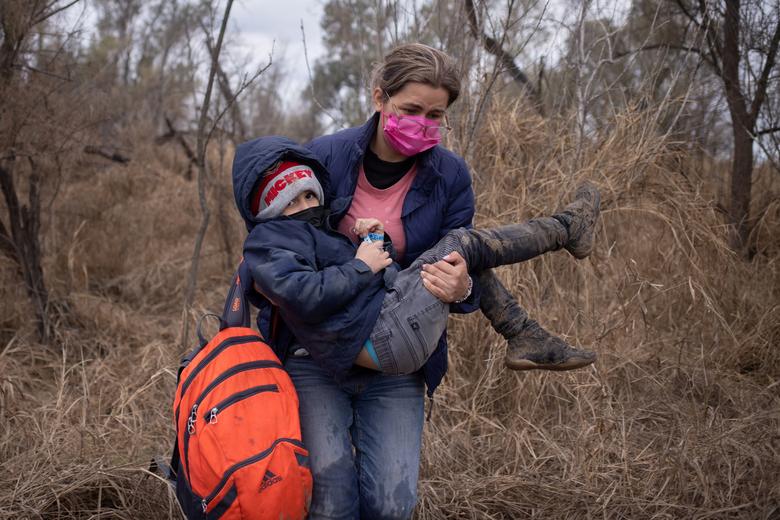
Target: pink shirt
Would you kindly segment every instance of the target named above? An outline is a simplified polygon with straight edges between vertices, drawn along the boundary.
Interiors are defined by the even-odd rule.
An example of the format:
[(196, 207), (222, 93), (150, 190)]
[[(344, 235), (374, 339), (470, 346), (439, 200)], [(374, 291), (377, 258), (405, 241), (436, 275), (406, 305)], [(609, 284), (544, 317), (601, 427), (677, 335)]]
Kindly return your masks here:
[(371, 185), (366, 178), (362, 163), (359, 168), (358, 182), (350, 208), (339, 224), (338, 230), (356, 242), (360, 239), (353, 233), (352, 229), (357, 218), (375, 218), (383, 222), (385, 231), (392, 240), (398, 260), (402, 259), (405, 253), (406, 243), (401, 217), (404, 200), (417, 173), (416, 165), (411, 168), (401, 179), (392, 186), (386, 189), (378, 189)]

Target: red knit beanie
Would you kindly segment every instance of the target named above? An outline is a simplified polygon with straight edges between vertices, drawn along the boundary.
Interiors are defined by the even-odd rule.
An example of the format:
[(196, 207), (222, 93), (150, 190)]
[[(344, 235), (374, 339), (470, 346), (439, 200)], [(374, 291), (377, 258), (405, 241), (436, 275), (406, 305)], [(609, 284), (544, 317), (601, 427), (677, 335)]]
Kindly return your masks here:
[(314, 192), (321, 204), (325, 202), (322, 188), (313, 171), (310, 167), (294, 161), (283, 161), (266, 173), (256, 187), (251, 199), (251, 210), (253, 214), (262, 219), (272, 218), (281, 214), (288, 203), (301, 193), (308, 190)]

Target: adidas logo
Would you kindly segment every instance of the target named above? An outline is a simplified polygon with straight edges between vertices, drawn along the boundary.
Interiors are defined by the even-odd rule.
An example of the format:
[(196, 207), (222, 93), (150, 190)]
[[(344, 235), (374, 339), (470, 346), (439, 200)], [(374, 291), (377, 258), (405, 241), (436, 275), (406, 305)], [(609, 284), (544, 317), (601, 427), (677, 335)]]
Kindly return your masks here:
[(262, 480), (260, 488), (260, 492), (264, 491), (264, 490), (273, 485), (281, 481), (282, 477), (275, 474), (269, 470), (266, 470)]

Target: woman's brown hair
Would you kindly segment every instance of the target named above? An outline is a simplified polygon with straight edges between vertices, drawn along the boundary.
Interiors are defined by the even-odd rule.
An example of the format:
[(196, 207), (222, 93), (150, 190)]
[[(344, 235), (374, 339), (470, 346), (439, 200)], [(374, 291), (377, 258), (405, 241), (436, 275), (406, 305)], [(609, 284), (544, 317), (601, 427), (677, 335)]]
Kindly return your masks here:
[(387, 96), (392, 96), (399, 91), (409, 82), (416, 82), (426, 84), (436, 88), (443, 87), (448, 93), (448, 107), (458, 98), (460, 91), (460, 77), (454, 60), (444, 52), (420, 43), (412, 43), (398, 46), (391, 50), (374, 69), (372, 75), (372, 88), (381, 88)]

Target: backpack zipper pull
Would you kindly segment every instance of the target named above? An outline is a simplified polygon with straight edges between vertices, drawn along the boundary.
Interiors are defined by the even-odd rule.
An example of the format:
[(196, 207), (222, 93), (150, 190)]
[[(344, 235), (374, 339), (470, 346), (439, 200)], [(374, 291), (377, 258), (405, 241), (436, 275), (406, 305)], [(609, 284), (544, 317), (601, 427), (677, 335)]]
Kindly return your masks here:
[(217, 419), (218, 409), (219, 408), (215, 407), (211, 409), (209, 419), (209, 424), (215, 424), (217, 423)]
[(188, 419), (187, 424), (188, 433), (191, 435), (195, 435), (195, 424), (197, 420), (197, 413), (198, 404), (194, 404), (190, 416)]
[(205, 514), (207, 510), (208, 505), (206, 501), (205, 500), (201, 500), (201, 504), (203, 513)]

